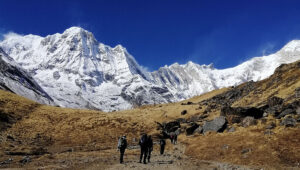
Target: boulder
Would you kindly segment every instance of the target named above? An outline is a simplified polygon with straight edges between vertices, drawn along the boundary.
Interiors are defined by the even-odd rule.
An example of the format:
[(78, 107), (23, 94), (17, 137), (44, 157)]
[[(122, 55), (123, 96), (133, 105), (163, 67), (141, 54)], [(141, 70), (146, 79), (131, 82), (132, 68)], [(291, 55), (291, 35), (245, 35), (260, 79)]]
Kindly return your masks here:
[(192, 135), (194, 132), (199, 126), (198, 124), (194, 123), (192, 123), (192, 125), (186, 129), (186, 135)]
[(222, 132), (226, 129), (227, 125), (227, 121), (225, 117), (223, 116), (219, 116), (221, 117), (218, 117), (211, 121), (206, 121), (204, 124), (203, 129), (203, 133), (205, 133), (209, 131)]
[(271, 123), (264, 128), (268, 129), (272, 129), (276, 127), (276, 124), (273, 122)]
[(190, 101), (189, 102), (188, 100), (187, 105), (192, 105), (194, 103)]
[(248, 116), (244, 118), (242, 122), (242, 126), (244, 127), (248, 127), (254, 125), (258, 124), (257, 123), (257, 120), (253, 117)]
[(229, 128), (228, 132), (235, 132), (236, 128), (235, 130), (235, 127), (230, 127), (232, 128)]
[(281, 121), (280, 125), (282, 126), (291, 127), (295, 126), (296, 124), (296, 120), (290, 116), (287, 117)]
[(181, 113), (181, 115), (183, 115), (187, 114), (187, 110), (183, 110)]

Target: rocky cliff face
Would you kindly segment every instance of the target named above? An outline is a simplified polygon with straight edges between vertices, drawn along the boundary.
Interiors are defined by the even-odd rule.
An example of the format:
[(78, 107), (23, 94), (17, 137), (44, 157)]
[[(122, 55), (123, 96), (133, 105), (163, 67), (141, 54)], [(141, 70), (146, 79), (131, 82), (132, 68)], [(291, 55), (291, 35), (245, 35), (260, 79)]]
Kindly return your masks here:
[(216, 69), (211, 65), (200, 65), (190, 62), (183, 65), (175, 64), (163, 67), (158, 70), (151, 73), (143, 70), (125, 48), (120, 45), (113, 48), (98, 42), (93, 35), (93, 34), (79, 27), (72, 27), (59, 34), (60, 33), (43, 37), (32, 35), (21, 36), (16, 34), (11, 34), (7, 35), (0, 45), (16, 62), (29, 72), (29, 73), (46, 92), (53, 98), (54, 102), (64, 107), (99, 109), (105, 111), (128, 109), (134, 106), (148, 104), (173, 102), (185, 99), (219, 88), (230, 86), (234, 86), (247, 81), (253, 80), (255, 81), (263, 79), (271, 75), (278, 66), (283, 63), (289, 63), (294, 61), (300, 59), (299, 49), (300, 45), (300, 41), (293, 41), (286, 45), (283, 49), (276, 53), (268, 56), (258, 57), (252, 59), (232, 68), (222, 70)]
[(2, 89), (10, 91), (22, 96), (26, 97), (37, 102), (44, 104), (54, 104), (52, 98), (35, 82), (33, 78), (28, 75), (25, 71), (17, 66), (14, 62), (12, 58), (10, 58), (0, 47), (0, 89)]

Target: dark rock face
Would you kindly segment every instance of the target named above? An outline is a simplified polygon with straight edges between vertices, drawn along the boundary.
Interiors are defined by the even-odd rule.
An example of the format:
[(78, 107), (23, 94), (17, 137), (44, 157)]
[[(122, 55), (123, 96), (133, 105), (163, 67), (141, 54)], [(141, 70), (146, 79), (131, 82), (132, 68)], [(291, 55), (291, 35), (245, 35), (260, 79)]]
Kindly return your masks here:
[(244, 118), (242, 122), (242, 126), (244, 127), (248, 127), (254, 125), (258, 124), (257, 123), (257, 121), (258, 120), (254, 119), (254, 117), (248, 116)]
[(253, 107), (246, 108), (240, 107), (235, 108), (227, 106), (221, 109), (221, 116), (225, 116), (226, 118), (230, 120), (231, 123), (240, 123), (243, 119), (244, 118), (248, 116), (253, 117), (256, 119), (262, 118), (264, 113), (265, 112), (261, 109)]
[(186, 129), (186, 135), (192, 135), (194, 132), (199, 126), (199, 125), (195, 123), (194, 122), (191, 126)]
[(282, 120), (280, 124), (281, 126), (292, 127), (296, 125), (296, 120), (293, 118), (289, 116), (289, 117), (286, 118)]
[(218, 117), (211, 121), (207, 122), (204, 123), (203, 128), (203, 133), (205, 133), (209, 131), (219, 132), (223, 132), (226, 128), (227, 124), (227, 121), (225, 117), (223, 116), (219, 116), (221, 117)]

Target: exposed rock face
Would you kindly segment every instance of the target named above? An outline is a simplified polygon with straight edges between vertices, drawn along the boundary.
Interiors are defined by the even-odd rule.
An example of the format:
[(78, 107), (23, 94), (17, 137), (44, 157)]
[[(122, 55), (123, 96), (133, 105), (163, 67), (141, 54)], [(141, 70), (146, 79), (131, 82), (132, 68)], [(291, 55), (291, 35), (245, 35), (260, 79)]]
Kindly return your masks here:
[[(292, 41), (276, 53), (268, 56), (256, 57), (233, 68), (226, 69), (222, 70), (216, 69), (211, 65), (199, 65), (192, 62), (181, 65), (176, 63), (170, 66), (165, 66), (154, 72), (148, 72), (143, 69), (127, 51), (121, 44), (113, 48), (98, 42), (93, 35), (93, 34), (79, 27), (72, 27), (59, 34), (59, 33), (45, 37), (33, 35), (22, 36), (14, 34), (7, 35), (0, 45), (16, 62), (29, 72), (29, 73), (50, 96), (59, 105), (65, 107), (99, 109), (105, 111), (110, 111), (126, 109), (141, 105), (174, 102), (182, 100), (219, 88), (239, 85), (244, 82), (261, 80), (271, 75), (278, 66), (283, 63), (290, 63), (300, 59), (300, 53), (296, 50), (300, 45), (300, 41)], [(246, 95), (248, 91), (254, 88), (251, 82), (243, 86), (216, 98), (224, 100), (222, 104), (230, 106), (233, 101)], [(286, 67), (282, 67), (278, 72), (282, 71)]]
[(40, 103), (43, 104), (54, 104), (52, 98), (36, 83), (34, 79), (25, 72), (22, 68), (18, 67), (16, 63), (15, 64), (12, 58), (10, 58), (0, 47), (0, 89), (7, 90), (35, 101)]
[(226, 128), (227, 122), (226, 118), (223, 116), (219, 116), (221, 117), (218, 117), (211, 121), (205, 122), (203, 126), (203, 133), (205, 133), (209, 131), (219, 132), (223, 132)]

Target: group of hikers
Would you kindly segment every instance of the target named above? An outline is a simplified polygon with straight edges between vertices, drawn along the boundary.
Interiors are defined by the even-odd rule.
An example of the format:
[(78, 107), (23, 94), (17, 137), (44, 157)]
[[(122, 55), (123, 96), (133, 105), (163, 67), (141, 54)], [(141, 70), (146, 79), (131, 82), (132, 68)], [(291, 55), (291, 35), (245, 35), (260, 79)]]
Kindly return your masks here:
[[(139, 145), (141, 150), (140, 155), (139, 163), (142, 163), (142, 161), (145, 165), (147, 163), (146, 161), (147, 159), (148, 163), (150, 162), (151, 154), (151, 153), (153, 150), (153, 143), (152, 136), (145, 133), (143, 134), (142, 134), (139, 140)], [(123, 163), (123, 159), (125, 151), (127, 147), (127, 140), (125, 135), (121, 137), (119, 137), (118, 144), (118, 149), (120, 152), (120, 163)], [(163, 155), (164, 153), (166, 143), (165, 139), (161, 138), (159, 142), (160, 148), (160, 154)], [(175, 136), (170, 136), (171, 141), (174, 145), (175, 143)], [(176, 136), (176, 143), (177, 141), (177, 134)]]

